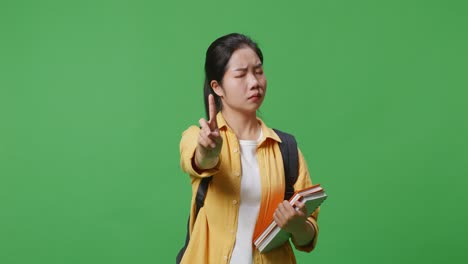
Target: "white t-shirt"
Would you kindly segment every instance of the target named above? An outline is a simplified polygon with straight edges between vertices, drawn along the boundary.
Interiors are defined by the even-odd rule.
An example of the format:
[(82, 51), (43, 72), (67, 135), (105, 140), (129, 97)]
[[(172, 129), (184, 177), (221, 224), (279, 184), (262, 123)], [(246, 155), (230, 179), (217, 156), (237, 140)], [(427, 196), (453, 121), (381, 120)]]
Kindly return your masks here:
[(256, 156), (256, 149), (262, 137), (262, 133), (261, 131), (258, 140), (239, 140), (241, 153), (241, 165), (242, 169), (240, 195), (240, 200), (238, 218), (238, 224), (235, 245), (231, 257), (230, 264), (251, 264), (253, 261), (252, 245), (253, 235), (260, 207), (261, 191), (261, 185), (258, 162)]

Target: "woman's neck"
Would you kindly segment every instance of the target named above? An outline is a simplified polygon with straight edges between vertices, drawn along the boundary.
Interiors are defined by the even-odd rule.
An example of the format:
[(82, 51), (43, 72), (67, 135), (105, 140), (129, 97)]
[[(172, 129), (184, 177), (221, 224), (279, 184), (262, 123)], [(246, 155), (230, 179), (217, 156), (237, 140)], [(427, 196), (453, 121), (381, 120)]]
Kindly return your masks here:
[(260, 131), (260, 125), (257, 119), (255, 112), (251, 114), (242, 114), (237, 112), (227, 111), (222, 111), (223, 118), (224, 118), (227, 124), (233, 131), (236, 135), (239, 140), (254, 140), (258, 139)]

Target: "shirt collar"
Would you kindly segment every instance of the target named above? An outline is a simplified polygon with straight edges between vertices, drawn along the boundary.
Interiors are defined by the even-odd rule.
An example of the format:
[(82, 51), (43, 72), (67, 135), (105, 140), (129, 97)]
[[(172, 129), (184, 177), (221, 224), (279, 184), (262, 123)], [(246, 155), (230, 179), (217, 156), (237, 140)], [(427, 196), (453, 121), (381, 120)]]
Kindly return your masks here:
[[(274, 132), (274, 130), (266, 126), (266, 125), (261, 119), (257, 117), (257, 119), (260, 123), (263, 135), (262, 140), (261, 138), (260, 143), (262, 143), (268, 138), (272, 139), (280, 143), (282, 142), (278, 135)], [(218, 127), (220, 129), (230, 129), (225, 120), (221, 112), (221, 111), (216, 115)]]

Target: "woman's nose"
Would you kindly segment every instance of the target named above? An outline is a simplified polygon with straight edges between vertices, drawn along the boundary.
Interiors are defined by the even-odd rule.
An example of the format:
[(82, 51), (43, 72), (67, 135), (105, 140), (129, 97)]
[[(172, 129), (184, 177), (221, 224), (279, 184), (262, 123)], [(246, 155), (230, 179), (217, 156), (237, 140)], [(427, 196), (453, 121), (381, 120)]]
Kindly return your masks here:
[(248, 88), (251, 89), (255, 89), (259, 87), (259, 81), (255, 75), (253, 74), (249, 74), (248, 84)]

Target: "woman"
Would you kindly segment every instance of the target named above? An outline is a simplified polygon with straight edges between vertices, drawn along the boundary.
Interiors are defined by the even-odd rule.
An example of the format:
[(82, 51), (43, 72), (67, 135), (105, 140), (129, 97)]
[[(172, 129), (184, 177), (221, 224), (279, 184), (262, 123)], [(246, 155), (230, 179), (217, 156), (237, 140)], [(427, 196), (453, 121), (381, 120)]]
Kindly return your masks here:
[[(210, 45), (206, 53), (204, 94), (207, 120), (203, 118), (199, 120), (200, 127), (192, 126), (183, 133), (180, 145), (181, 165), (183, 171), (190, 175), (192, 183), (192, 207), (189, 225), (190, 229), (190, 241), (182, 259), (182, 263), (296, 263), (292, 248), (289, 242), (266, 253), (260, 253), (253, 245), (253, 238), (263, 231), (265, 221), (272, 217), (280, 227), (292, 234), (292, 242), (298, 250), (309, 252), (314, 248), (317, 238), (317, 211), (309, 215), (303, 203), (297, 201), (295, 210), (284, 198), (284, 168), (278, 144), (280, 140), (277, 134), (259, 119), (256, 114), (266, 95), (267, 82), (263, 70), (263, 55), (256, 43), (246, 36), (239, 34), (230, 34), (219, 38)], [(195, 217), (194, 201), (201, 179), (212, 176), (203, 206)], [(297, 190), (312, 186), (307, 166), (299, 150), (299, 175), (294, 187)]]

